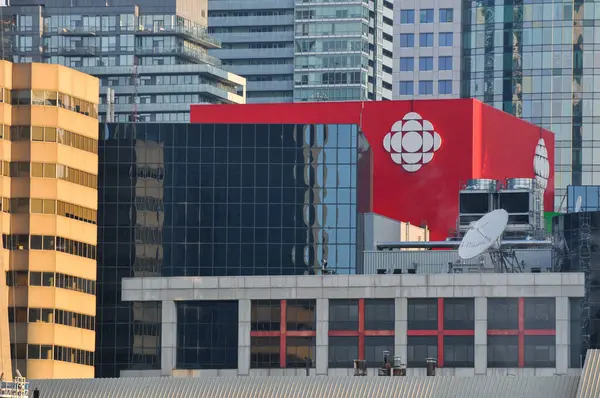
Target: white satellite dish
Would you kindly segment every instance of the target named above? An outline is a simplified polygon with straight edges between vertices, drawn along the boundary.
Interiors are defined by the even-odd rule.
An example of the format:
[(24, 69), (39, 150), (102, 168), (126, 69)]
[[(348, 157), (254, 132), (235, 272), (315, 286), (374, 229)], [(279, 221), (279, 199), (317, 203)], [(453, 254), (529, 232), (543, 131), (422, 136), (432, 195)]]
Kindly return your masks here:
[(477, 221), (471, 224), (471, 226), (464, 236), (459, 247), (458, 252), (460, 258), (465, 260), (473, 258), (485, 252), (491, 247), (495, 245), (499, 249), (500, 240), (508, 222), (508, 212), (502, 209), (497, 209), (485, 215)]
[(582, 203), (582, 197), (580, 196), (578, 196), (576, 202), (574, 212), (576, 212), (576, 213), (581, 211)]

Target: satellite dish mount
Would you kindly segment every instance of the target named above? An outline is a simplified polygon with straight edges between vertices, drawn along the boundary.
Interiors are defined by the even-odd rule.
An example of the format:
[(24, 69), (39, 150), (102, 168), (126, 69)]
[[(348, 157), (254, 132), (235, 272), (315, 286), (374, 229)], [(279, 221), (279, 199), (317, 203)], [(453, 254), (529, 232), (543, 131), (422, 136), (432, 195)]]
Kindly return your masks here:
[(502, 247), (502, 237), (505, 229), (508, 223), (508, 213), (502, 209), (497, 209), (485, 215), (477, 221), (471, 224), (469, 229), (464, 236), (459, 247), (458, 253), (460, 258), (466, 260), (473, 258), (487, 252), (490, 256), (496, 272), (515, 273), (522, 272), (523, 268), (516, 256), (515, 250)]
[(576, 202), (574, 212), (577, 213), (581, 211), (582, 205), (582, 197), (580, 196), (578, 196)]

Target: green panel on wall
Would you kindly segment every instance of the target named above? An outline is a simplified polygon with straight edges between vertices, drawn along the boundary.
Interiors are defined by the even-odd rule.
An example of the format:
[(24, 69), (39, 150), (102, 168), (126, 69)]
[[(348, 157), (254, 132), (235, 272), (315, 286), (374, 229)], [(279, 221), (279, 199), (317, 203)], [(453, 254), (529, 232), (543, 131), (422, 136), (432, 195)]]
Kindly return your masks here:
[(545, 225), (546, 230), (548, 233), (552, 233), (552, 218), (558, 215), (562, 214), (563, 213), (553, 212), (546, 212), (544, 213)]

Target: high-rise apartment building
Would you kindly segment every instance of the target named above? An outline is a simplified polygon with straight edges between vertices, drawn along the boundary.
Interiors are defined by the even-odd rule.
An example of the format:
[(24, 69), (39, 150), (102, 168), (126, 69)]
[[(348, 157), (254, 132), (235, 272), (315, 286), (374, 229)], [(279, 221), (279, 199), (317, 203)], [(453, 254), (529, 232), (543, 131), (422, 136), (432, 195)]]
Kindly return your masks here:
[[(101, 86), (100, 117), (103, 121), (109, 109), (114, 121), (171, 121), (180, 122), (188, 119), (190, 103), (245, 103), (245, 79), (222, 70), (220, 60), (207, 54), (209, 48), (219, 48), (220, 42), (207, 34), (206, 27), (207, 18), (206, 1), (190, 0), (149, 0), (140, 5), (134, 0), (122, 0), (113, 3), (102, 0), (12, 0), (10, 6), (3, 8), (2, 25), (4, 41), (4, 57), (16, 62), (41, 62), (65, 65), (99, 77)], [(107, 96), (107, 88), (114, 89), (114, 102)]]
[(395, 2), (394, 17), (395, 32), (394, 49), (394, 64), (393, 95), (395, 99), (410, 99), (414, 97), (425, 98), (429, 97), (446, 98), (458, 98), (460, 94), (461, 40), (461, 0), (427, 0), (423, 1), (407, 0), (400, 0)]
[(392, 99), (393, 2), (385, 0), (354, 0), (338, 4), (323, 0), (257, 0), (245, 1), (209, 0), (209, 32), (222, 41), (222, 48), (211, 50), (212, 54), (221, 59), (225, 68), (248, 79), (247, 102), (335, 101), (346, 100), (373, 100)]
[(294, 0), (249, 0), (243, 1), (209, 0), (209, 32), (223, 43), (220, 49), (211, 50), (211, 54), (222, 60), (224, 68), (246, 78), (247, 82), (247, 102), (289, 102), (293, 101), (294, 79)]
[(96, 276), (98, 149), (97, 115), (98, 111), (98, 79), (59, 65), (34, 64), (14, 64), (0, 61), (1, 110), (0, 116), (2, 176), (1, 192), (2, 210), (0, 217), (2, 233), (2, 255), (8, 288), (8, 315), (13, 366), (29, 378), (85, 378), (94, 376), (96, 298), (95, 294)]

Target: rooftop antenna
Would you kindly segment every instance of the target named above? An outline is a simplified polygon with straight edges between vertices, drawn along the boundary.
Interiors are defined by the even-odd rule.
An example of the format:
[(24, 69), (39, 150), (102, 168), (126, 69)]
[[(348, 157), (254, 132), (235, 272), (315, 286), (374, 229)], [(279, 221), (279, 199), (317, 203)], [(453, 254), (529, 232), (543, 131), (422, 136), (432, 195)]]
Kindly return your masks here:
[(493, 264), (498, 272), (522, 272), (522, 267), (516, 257), (514, 250), (507, 250), (501, 247), (502, 236), (508, 223), (508, 214), (506, 210), (502, 209), (498, 209), (484, 215), (484, 216), (477, 221), (472, 223), (461, 241), (458, 251), (459, 257), (464, 260), (472, 259), (486, 252), (490, 255)]
[(576, 213), (580, 212), (582, 207), (582, 197), (578, 195), (575, 206), (574, 211)]

